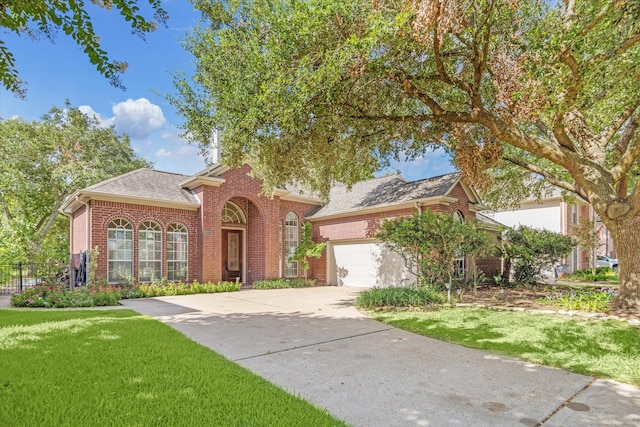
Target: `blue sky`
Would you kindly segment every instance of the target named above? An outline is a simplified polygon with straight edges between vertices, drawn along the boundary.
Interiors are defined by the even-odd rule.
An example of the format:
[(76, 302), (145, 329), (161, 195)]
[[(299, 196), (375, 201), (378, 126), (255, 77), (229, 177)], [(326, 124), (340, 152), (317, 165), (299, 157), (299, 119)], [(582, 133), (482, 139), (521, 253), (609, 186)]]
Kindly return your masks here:
[[(198, 153), (198, 147), (190, 144), (180, 137), (182, 119), (165, 99), (163, 95), (174, 92), (171, 74), (179, 70), (189, 72), (192, 68), (192, 59), (181, 47), (180, 42), (198, 22), (199, 15), (187, 0), (173, 0), (162, 3), (170, 17), (166, 28), (161, 26), (143, 40), (131, 34), (130, 29), (118, 13), (97, 8), (88, 2), (87, 7), (92, 16), (96, 33), (100, 35), (103, 47), (109, 53), (110, 58), (127, 62), (129, 67), (121, 77), (127, 91), (112, 87), (95, 68), (74, 41), (60, 32), (52, 43), (46, 38), (35, 42), (26, 36), (18, 37), (12, 34), (2, 34), (3, 40), (15, 56), (15, 65), (22, 79), (27, 82), (27, 100), (22, 100), (0, 88), (0, 117), (7, 119), (18, 116), (28, 120), (37, 120), (53, 106), (63, 107), (66, 99), (87, 113), (96, 114), (103, 123), (115, 125), (117, 132), (129, 134), (134, 149), (138, 155), (154, 163), (154, 169), (187, 174), (195, 173), (205, 167), (205, 161)], [(390, 171), (399, 170), (406, 178), (414, 180), (450, 172), (454, 169), (442, 152), (432, 152), (411, 162), (394, 163)]]

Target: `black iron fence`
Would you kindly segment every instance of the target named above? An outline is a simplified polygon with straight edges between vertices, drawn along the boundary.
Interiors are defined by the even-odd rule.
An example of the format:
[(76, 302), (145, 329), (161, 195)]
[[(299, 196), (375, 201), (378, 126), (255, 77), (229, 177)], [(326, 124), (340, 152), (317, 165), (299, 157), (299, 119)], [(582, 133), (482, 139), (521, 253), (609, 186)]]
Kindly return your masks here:
[(82, 253), (80, 259), (80, 265), (78, 266), (57, 261), (45, 262), (40, 263), (34, 262), (22, 262), (0, 263), (0, 294), (11, 294), (21, 292), (23, 289), (41, 284), (61, 284), (69, 286), (76, 286), (86, 284), (86, 276), (88, 257), (86, 253)]

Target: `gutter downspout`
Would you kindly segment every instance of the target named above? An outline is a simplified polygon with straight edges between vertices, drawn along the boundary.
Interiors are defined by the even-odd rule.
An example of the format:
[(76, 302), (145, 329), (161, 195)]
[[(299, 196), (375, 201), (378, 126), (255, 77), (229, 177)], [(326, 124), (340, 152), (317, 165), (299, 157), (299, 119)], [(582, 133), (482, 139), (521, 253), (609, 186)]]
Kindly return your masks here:
[(421, 207), (417, 201), (415, 203), (414, 201), (414, 206), (416, 209), (418, 214), (421, 214), (422, 212), (422, 211)]

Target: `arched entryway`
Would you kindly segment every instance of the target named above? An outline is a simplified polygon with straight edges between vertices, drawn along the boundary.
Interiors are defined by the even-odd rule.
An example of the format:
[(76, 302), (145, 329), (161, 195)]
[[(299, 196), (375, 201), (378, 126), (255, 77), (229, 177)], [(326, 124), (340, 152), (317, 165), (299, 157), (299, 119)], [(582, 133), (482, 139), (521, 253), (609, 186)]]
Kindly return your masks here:
[(265, 276), (265, 249), (265, 221), (263, 213), (259, 206), (253, 201), (245, 197), (232, 197), (223, 206), (221, 217), (221, 256), (222, 280), (234, 281), (238, 280), (243, 283), (251, 283), (257, 279)]

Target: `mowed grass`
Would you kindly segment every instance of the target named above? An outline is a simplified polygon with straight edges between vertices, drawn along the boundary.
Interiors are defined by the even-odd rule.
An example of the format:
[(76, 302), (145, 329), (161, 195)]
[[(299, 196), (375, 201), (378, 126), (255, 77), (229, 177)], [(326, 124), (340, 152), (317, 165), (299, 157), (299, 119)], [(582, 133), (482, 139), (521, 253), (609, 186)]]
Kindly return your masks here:
[(601, 378), (608, 378), (634, 385), (640, 385), (640, 328), (632, 326), (627, 323), (613, 320), (598, 321), (549, 315), (467, 308), (445, 308), (431, 311), (401, 311), (375, 312), (370, 314), (376, 319), (399, 328), (445, 341), (498, 354), (512, 356), (539, 364), (562, 368), (573, 372)]
[(0, 426), (298, 426), (342, 426), (346, 424), (300, 398), (286, 392), (247, 370), (189, 339), (164, 324), (129, 310), (81, 311), (24, 311), (0, 310)]

